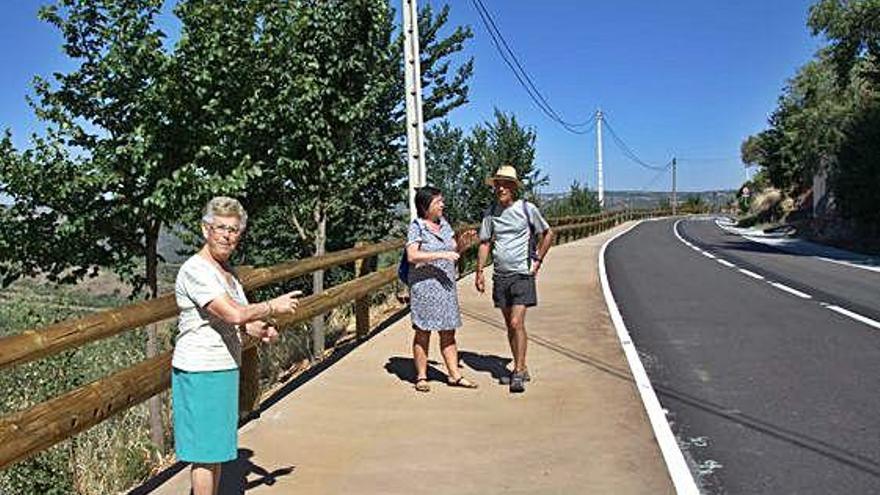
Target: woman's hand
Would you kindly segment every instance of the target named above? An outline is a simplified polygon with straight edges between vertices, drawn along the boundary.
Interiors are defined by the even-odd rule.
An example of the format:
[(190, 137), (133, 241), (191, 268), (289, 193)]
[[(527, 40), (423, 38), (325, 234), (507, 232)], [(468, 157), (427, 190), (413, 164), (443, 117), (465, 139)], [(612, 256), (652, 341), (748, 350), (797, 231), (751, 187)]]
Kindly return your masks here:
[(461, 234), (457, 236), (456, 244), (456, 250), (460, 252), (470, 247), (473, 243), (477, 241), (478, 235), (476, 230), (471, 229), (461, 233)]
[(264, 343), (272, 343), (278, 340), (279, 334), (278, 330), (271, 322), (265, 321), (257, 321), (246, 324), (245, 332), (252, 337), (259, 338)]
[(269, 300), (267, 304), (270, 306), (270, 316), (277, 314), (294, 313), (298, 307), (299, 301), (298, 297), (302, 295), (302, 291), (296, 290)]
[(262, 335), (258, 336), (263, 343), (273, 343), (279, 339), (279, 333), (276, 327), (270, 323), (266, 323), (263, 329)]
[(437, 253), (439, 259), (444, 259), (455, 262), (460, 258), (459, 253), (452, 251), (442, 251)]

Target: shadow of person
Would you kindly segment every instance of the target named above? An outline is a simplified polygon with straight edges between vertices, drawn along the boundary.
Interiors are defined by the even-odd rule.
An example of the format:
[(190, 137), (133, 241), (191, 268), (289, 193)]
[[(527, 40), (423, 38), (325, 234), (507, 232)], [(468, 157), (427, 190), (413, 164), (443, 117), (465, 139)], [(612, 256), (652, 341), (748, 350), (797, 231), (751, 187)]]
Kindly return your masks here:
[(500, 381), (503, 377), (507, 377), (510, 373), (507, 367), (512, 359), (489, 354), (480, 354), (469, 351), (459, 350), (459, 359), (470, 368), (478, 372), (489, 372), (494, 379)]
[[(219, 495), (242, 495), (247, 491), (261, 485), (273, 486), (279, 477), (287, 475), (294, 471), (295, 466), (289, 466), (269, 471), (251, 461), (254, 453), (251, 449), (239, 448), (238, 453), (238, 459), (222, 464)], [(248, 476), (252, 474), (257, 476), (248, 482)]]
[[(384, 367), (387, 372), (394, 375), (401, 381), (414, 384), (416, 380), (416, 374), (414, 366), (414, 360), (408, 357), (394, 356), (389, 358)], [(428, 381), (436, 381), (445, 382), (448, 376), (433, 367), (438, 364), (436, 361), (429, 361), (429, 365), (427, 371), (427, 375)]]

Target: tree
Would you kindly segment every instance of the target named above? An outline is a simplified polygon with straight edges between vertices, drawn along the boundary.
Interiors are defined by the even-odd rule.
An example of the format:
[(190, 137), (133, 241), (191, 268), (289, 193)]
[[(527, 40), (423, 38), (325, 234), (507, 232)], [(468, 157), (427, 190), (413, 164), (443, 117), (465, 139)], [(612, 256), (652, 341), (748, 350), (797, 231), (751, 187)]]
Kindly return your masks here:
[(571, 215), (587, 215), (599, 213), (601, 209), (598, 199), (597, 193), (589, 190), (586, 186), (581, 186), (579, 182), (575, 180), (571, 185), (567, 200)]
[(841, 145), (837, 160), (837, 166), (832, 169), (829, 175), (831, 187), (834, 193), (835, 202), (839, 207), (844, 217), (856, 221), (867, 236), (877, 240), (880, 235), (880, 209), (877, 205), (877, 196), (880, 189), (880, 101), (863, 110), (853, 123)]
[(868, 80), (875, 88), (880, 87), (880, 31), (880, 0), (820, 0), (810, 8), (808, 24), (814, 35), (823, 34), (830, 42), (828, 50), (842, 86), (846, 86), (850, 81), (854, 68), (856, 73)]
[(841, 93), (837, 87), (832, 65), (827, 57), (821, 57), (804, 65), (788, 83), (770, 120), (770, 128), (746, 139), (741, 146), (743, 163), (760, 165), (766, 169), (772, 185), (791, 194), (797, 194), (809, 188), (815, 173), (832, 165), (857, 100), (854, 88)]
[(596, 192), (590, 191), (588, 187), (582, 186), (576, 179), (570, 186), (569, 192), (567, 196), (549, 201), (545, 205), (545, 213), (549, 216), (577, 216), (588, 215), (600, 212), (601, 210)]
[(536, 152), (535, 143), (537, 136), (534, 129), (521, 126), (514, 114), (508, 114), (496, 108), (494, 115), (495, 120), (474, 127), (467, 141), (467, 157), (469, 164), (464, 181), (466, 203), (465, 210), (468, 215), (468, 221), (476, 221), (480, 219), (485, 208), (494, 201), (493, 191), (484, 184), (485, 178), (491, 175), (502, 165), (510, 165), (514, 167), (524, 184), (523, 196), (535, 202), (537, 188), (549, 183), (549, 178), (538, 168), (534, 162)]
[(699, 213), (708, 210), (708, 206), (700, 195), (693, 195), (688, 197), (685, 201), (683, 206), (685, 210), (694, 213)]
[(445, 217), (454, 225), (461, 222), (470, 217), (465, 208), (470, 193), (466, 187), (465, 179), (468, 171), (467, 148), (464, 133), (462, 129), (452, 126), (448, 120), (444, 120), (426, 130), (426, 165), (428, 177), (428, 183), (437, 186), (444, 192), (445, 204)]

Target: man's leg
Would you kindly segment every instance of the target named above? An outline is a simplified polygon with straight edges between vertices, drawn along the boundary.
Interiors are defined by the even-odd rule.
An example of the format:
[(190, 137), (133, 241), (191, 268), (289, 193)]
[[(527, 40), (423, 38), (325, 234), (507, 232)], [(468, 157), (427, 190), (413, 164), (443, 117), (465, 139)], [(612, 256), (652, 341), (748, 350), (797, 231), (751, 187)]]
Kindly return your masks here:
[(507, 308), (510, 316), (505, 318), (507, 323), (508, 337), (510, 343), (514, 361), (514, 373), (524, 373), (527, 368), (526, 362), (527, 344), (527, 335), (525, 326), (526, 306), (522, 305), (514, 305)]
[(507, 335), (509, 343), (511, 350), (512, 356), (515, 360), (516, 352), (516, 340), (514, 339), (515, 333), (512, 329), (511, 321), (512, 313), (512, 307), (507, 306), (501, 308), (502, 313), (504, 317), (507, 331)]

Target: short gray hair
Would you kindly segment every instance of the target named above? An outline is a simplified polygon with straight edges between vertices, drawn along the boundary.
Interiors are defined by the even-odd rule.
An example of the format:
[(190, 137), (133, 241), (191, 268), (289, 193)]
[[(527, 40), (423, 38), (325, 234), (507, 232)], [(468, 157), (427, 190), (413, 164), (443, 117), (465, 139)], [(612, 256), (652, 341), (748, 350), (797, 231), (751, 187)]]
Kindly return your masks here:
[(214, 216), (237, 216), (240, 220), (241, 228), (244, 229), (247, 224), (247, 212), (238, 200), (228, 197), (222, 196), (218, 196), (211, 199), (204, 208), (202, 221), (207, 224), (213, 224)]

